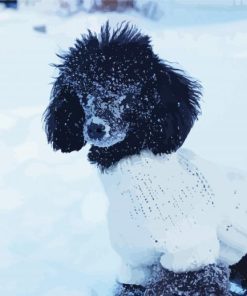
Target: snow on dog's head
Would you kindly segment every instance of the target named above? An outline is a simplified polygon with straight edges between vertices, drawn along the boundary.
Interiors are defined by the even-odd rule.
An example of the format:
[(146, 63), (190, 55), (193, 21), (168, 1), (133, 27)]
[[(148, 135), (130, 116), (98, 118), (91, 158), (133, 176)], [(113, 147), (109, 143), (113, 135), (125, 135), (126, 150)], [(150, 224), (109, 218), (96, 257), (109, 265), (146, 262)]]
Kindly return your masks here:
[(110, 166), (125, 156), (138, 153), (143, 149), (148, 149), (155, 153), (170, 153), (177, 150), (184, 142), (199, 112), (200, 85), (195, 81), (187, 77), (181, 70), (175, 69), (163, 61), (153, 52), (149, 37), (127, 23), (120, 24), (116, 29), (112, 31), (108, 22), (102, 27), (99, 35), (89, 32), (76, 42), (74, 47), (70, 48), (68, 53), (60, 56), (63, 61), (59, 66), (59, 75), (54, 84), (49, 105), (45, 113), (45, 119), (47, 136), (54, 149), (68, 152), (81, 149), (87, 142), (92, 145), (89, 156), (90, 160), (105, 168)]

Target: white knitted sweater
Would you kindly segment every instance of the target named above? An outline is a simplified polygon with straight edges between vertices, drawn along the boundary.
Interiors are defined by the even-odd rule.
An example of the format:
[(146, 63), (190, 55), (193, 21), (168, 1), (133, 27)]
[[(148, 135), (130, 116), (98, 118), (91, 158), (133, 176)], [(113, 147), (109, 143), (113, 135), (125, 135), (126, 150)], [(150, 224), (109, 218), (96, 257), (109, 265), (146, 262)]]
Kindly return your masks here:
[(247, 251), (247, 179), (245, 175), (238, 171), (219, 167), (201, 159), (188, 150), (181, 149), (174, 154), (155, 156), (151, 152), (145, 151), (138, 155), (123, 159), (114, 167), (100, 175), (110, 202), (108, 216), (110, 235), (113, 247), (122, 258), (123, 264), (119, 276), (119, 282), (134, 284), (144, 284), (149, 274), (149, 267), (159, 261), (166, 268), (175, 272), (181, 272), (198, 269), (202, 266), (220, 261), (229, 264), (237, 263)]

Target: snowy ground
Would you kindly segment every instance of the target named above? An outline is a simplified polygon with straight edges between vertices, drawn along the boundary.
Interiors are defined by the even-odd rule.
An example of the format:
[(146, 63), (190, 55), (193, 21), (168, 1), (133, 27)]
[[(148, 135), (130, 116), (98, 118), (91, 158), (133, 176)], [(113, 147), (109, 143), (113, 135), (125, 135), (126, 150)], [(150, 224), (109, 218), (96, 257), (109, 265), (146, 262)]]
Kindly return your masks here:
[[(69, 19), (60, 19), (56, 17), (40, 15), (29, 12), (16, 13), (11, 11), (0, 11), (0, 189), (0, 295), (11, 296), (109, 296), (119, 261), (118, 257), (110, 247), (105, 216), (107, 205), (107, 201), (97, 177), (96, 169), (86, 162), (86, 151), (65, 155), (58, 152), (54, 153), (47, 144), (41, 121), (42, 114), (48, 102), (52, 79), (57, 74), (49, 64), (59, 61), (54, 53), (60, 52), (73, 44), (73, 40), (88, 29), (96, 30), (108, 19), (114, 24), (123, 20), (130, 21), (152, 36), (154, 49), (163, 58), (176, 63), (202, 82), (204, 89), (202, 115), (184, 145), (205, 158), (222, 164), (243, 169), (247, 168), (247, 144), (246, 133), (247, 119), (246, 80), (247, 58), (247, 10), (202, 10), (188, 14), (185, 10), (172, 10), (157, 22), (142, 17), (134, 13), (128, 14), (78, 14)], [(47, 34), (38, 33), (32, 30), (32, 26), (47, 24)]]

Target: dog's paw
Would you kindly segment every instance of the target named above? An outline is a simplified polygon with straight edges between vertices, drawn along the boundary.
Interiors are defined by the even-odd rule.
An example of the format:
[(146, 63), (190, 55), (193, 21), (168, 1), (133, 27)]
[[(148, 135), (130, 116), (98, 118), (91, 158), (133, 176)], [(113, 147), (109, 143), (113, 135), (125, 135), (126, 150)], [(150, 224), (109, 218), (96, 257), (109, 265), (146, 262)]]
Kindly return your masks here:
[(149, 283), (146, 288), (145, 296), (188, 296), (227, 296), (231, 295), (229, 291), (229, 283), (228, 279), (229, 275), (229, 270), (226, 266), (220, 265), (211, 264), (211, 265), (206, 266), (200, 270), (181, 273), (175, 273), (171, 271), (161, 268), (157, 269), (156, 276), (154, 280)]

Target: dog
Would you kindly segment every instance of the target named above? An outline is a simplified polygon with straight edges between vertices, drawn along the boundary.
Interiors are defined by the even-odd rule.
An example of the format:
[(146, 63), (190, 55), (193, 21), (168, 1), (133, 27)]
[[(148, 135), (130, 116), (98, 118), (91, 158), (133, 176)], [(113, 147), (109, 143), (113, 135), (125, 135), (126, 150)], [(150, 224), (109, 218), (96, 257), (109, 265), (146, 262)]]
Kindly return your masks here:
[(60, 56), (62, 62), (58, 65), (59, 75), (54, 83), (49, 104), (44, 114), (45, 128), (48, 140), (54, 149), (67, 153), (80, 150), (87, 143), (91, 145), (88, 158), (91, 163), (98, 166), (103, 185), (110, 201), (108, 215), (111, 243), (123, 261), (118, 278), (118, 285), (114, 295), (229, 295), (229, 272), (231, 280), (240, 281), (245, 285), (247, 278), (247, 212), (246, 175), (240, 172), (223, 169), (200, 158), (196, 154), (181, 147), (200, 113), (201, 86), (199, 82), (189, 77), (181, 70), (173, 68), (169, 63), (162, 60), (153, 52), (150, 37), (127, 23), (122, 23), (112, 31), (108, 22), (101, 28), (100, 35), (89, 32), (81, 37), (68, 52)]

